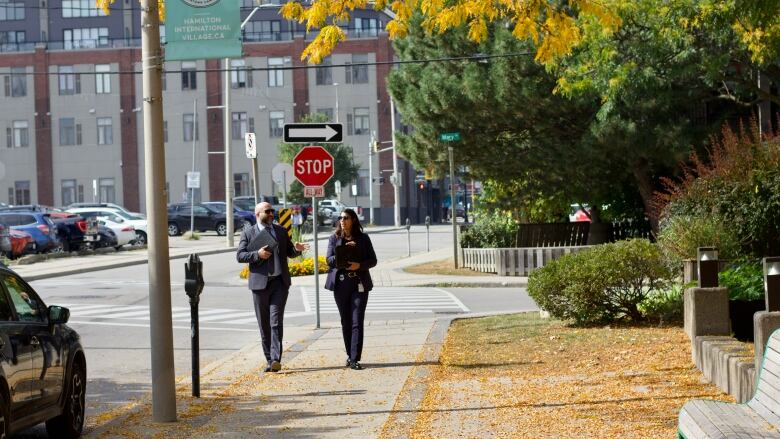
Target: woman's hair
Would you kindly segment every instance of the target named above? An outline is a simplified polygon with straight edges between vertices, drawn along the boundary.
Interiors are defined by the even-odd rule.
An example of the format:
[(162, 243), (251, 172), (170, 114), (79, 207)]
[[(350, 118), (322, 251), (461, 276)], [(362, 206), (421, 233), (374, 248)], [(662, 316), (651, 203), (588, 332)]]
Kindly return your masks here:
[[(363, 234), (363, 228), (354, 210), (347, 208), (342, 211), (340, 215), (347, 214), (351, 219), (351, 233), (352, 237)], [(337, 226), (335, 232), (336, 236), (342, 237), (344, 232), (342, 228), (341, 221), (337, 221)]]

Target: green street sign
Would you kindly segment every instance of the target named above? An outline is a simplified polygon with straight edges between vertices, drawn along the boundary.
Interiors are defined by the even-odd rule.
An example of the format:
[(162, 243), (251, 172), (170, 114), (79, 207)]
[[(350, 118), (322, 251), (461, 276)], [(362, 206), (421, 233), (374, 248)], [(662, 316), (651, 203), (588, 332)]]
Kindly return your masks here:
[(440, 134), (439, 138), (441, 141), (450, 142), (460, 141), (461, 137), (459, 132), (451, 132), (449, 133), (444, 133)]
[(166, 20), (165, 25), (166, 31), (165, 60), (184, 60), (238, 58), (242, 56), (242, 48), (240, 22), (240, 2), (235, 0), (174, 0), (166, 2)]

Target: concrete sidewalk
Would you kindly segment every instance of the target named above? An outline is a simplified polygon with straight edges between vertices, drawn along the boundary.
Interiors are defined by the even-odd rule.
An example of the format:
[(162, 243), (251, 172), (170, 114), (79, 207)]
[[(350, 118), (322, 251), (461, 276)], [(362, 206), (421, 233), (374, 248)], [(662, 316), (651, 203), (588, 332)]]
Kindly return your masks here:
[(190, 397), (191, 388), (188, 383), (180, 384), (177, 394), (177, 423), (153, 423), (149, 399), (112, 414), (88, 420), (85, 438), (147, 437), (198, 438), (228, 437), (233, 438), (261, 437), (364, 438), (379, 437), (391, 415), (396, 411), (398, 397), (415, 368), (431, 363), (423, 352), (428, 345), (440, 346), (445, 331), (432, 331), (437, 321), (425, 320), (373, 322), (367, 326), (363, 356), (364, 370), (355, 371), (345, 367), (345, 356), (340, 326), (327, 324), (320, 330), (311, 329), (307, 335), (288, 349), (283, 356), (283, 370), (278, 373), (262, 373), (261, 349), (258, 344), (249, 345), (216, 367), (203, 374), (201, 381), (201, 399)]

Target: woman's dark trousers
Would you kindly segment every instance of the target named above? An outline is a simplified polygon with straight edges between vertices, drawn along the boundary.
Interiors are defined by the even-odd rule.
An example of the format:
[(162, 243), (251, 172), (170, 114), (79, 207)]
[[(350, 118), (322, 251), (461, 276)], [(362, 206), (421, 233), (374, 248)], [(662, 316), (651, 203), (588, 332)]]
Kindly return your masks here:
[(364, 319), (368, 296), (368, 292), (358, 292), (358, 278), (345, 277), (343, 281), (337, 280), (334, 292), (334, 296), (340, 316), (345, 349), (349, 360), (354, 361), (360, 361), (362, 352), (364, 333)]

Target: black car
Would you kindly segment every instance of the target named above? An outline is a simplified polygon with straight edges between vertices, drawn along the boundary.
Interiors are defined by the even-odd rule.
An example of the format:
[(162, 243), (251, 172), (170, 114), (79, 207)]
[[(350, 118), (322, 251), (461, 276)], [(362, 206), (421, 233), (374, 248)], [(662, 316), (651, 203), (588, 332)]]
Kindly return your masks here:
[[(191, 207), (191, 203), (180, 203), (168, 205), (168, 236), (179, 236), (182, 232), (190, 229), (191, 221), (191, 213), (193, 214), (194, 228), (197, 231), (208, 231), (212, 230), (216, 231), (219, 236), (225, 236), (227, 232), (225, 213), (201, 203), (196, 203)], [(235, 231), (239, 231), (243, 228), (243, 220), (240, 216), (234, 215), (233, 219)]]
[(67, 308), (56, 306), (46, 306), (39, 296), (23, 279), (10, 269), (0, 267), (0, 436), (7, 437), (11, 434), (44, 422), (50, 437), (77, 438), (82, 432), (85, 414), (86, 374), (86, 361), (79, 335), (67, 325), (70, 313)]

